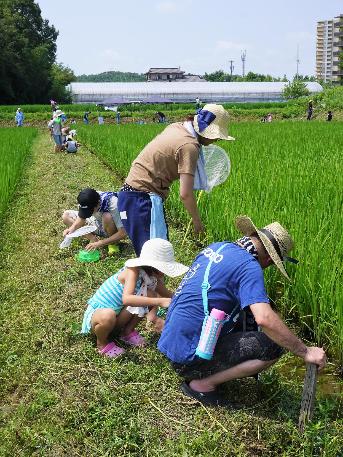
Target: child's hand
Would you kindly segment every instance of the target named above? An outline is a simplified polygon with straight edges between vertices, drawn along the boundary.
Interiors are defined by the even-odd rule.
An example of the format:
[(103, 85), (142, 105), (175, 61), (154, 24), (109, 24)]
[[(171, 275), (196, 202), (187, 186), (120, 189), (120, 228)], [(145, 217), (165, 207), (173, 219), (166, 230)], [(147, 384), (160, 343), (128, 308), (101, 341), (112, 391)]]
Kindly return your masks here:
[(160, 301), (159, 306), (163, 308), (168, 308), (171, 302), (171, 298), (160, 298)]
[(95, 241), (97, 242), (92, 242), (88, 244), (85, 248), (85, 250), (90, 251), (97, 249), (102, 246), (101, 241)]
[(64, 237), (68, 235), (70, 232), (71, 230), (72, 229), (68, 228), (63, 231), (63, 235)]

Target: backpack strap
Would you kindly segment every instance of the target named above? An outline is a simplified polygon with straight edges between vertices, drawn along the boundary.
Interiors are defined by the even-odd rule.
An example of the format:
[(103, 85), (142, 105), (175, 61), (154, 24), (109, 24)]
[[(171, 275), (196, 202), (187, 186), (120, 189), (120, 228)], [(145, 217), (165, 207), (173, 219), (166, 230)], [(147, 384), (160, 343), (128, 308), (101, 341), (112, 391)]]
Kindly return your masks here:
[[(211, 266), (214, 260), (214, 256), (211, 256), (208, 264), (205, 271), (203, 281), (201, 285), (202, 291), (202, 298), (205, 316), (209, 316), (208, 303), (208, 296), (207, 292), (210, 288), (211, 287), (208, 281)], [(224, 243), (223, 245), (219, 247), (217, 251), (215, 251), (215, 254), (217, 254), (224, 248), (227, 243)]]
[[(206, 268), (204, 275), (203, 281), (201, 285), (202, 293), (202, 298), (205, 317), (209, 316), (208, 303), (208, 290), (209, 290), (211, 286), (209, 282), (208, 281), (209, 277), (210, 269), (214, 260), (214, 256), (212, 255), (209, 260), (209, 262)], [(235, 315), (235, 314), (239, 308), (239, 305), (236, 305), (230, 315), (228, 315), (224, 322), (225, 323), (229, 322)], [(223, 245), (219, 247), (217, 251), (214, 252), (214, 254), (219, 254), (219, 252), (229, 243), (224, 243)]]

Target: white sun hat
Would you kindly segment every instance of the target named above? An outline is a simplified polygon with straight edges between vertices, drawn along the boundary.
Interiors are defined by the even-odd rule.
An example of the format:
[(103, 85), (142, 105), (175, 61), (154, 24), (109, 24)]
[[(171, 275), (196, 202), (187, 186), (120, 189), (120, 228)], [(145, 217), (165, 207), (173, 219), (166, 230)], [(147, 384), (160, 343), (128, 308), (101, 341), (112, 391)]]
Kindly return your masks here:
[(65, 114), (64, 113), (62, 110), (56, 110), (53, 115), (54, 118), (58, 117)]
[(222, 105), (212, 104), (206, 104), (203, 108), (199, 110), (197, 115), (194, 118), (194, 129), (200, 136), (209, 139), (235, 140), (235, 138), (227, 135), (228, 131), (229, 115)]
[(238, 216), (235, 222), (237, 229), (246, 236), (250, 236), (256, 234), (260, 239), (275, 265), (288, 280), (290, 279), (284, 267), (283, 262), (285, 261), (289, 261), (293, 263), (298, 263), (298, 261), (287, 256), (288, 252), (292, 250), (294, 243), (291, 237), (285, 228), (281, 226), (279, 222), (274, 222), (258, 230), (251, 219), (247, 216)]
[(155, 238), (147, 241), (143, 244), (140, 256), (136, 258), (126, 261), (125, 266), (130, 267), (149, 266), (154, 268), (170, 277), (176, 277), (184, 274), (188, 271), (189, 267), (175, 261), (173, 245), (169, 241), (159, 238)]

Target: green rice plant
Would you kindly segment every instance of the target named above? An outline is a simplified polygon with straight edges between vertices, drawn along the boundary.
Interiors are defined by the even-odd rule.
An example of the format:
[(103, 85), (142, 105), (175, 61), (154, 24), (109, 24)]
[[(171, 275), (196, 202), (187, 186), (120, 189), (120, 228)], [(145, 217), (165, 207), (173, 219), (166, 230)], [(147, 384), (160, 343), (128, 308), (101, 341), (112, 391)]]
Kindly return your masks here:
[(4, 215), (10, 200), (14, 192), (19, 178), (20, 178), (25, 160), (31, 148), (33, 140), (37, 134), (37, 130), (29, 128), (4, 128), (0, 130), (0, 155), (1, 159), (0, 164), (0, 220)]
[[(296, 316), (307, 336), (330, 348), (331, 352), (342, 358), (343, 340), (343, 323), (342, 302), (343, 298), (342, 271), (343, 239), (341, 232), (343, 177), (341, 171), (341, 146), (343, 142), (343, 130), (335, 124), (320, 122), (288, 122), (264, 124), (254, 123), (232, 124), (229, 132), (236, 138), (235, 142), (218, 143), (229, 152), (232, 164), (231, 175), (227, 182), (202, 197), (200, 204), (200, 210), (207, 232), (207, 242), (218, 240), (231, 240), (239, 237), (232, 221), (239, 214), (248, 214), (259, 227), (277, 220), (288, 229), (295, 241), (294, 256), (300, 260), (299, 266), (288, 266), (293, 281), (289, 283), (273, 270), (266, 273), (269, 294), (278, 304), (285, 316)], [(119, 126), (88, 126), (79, 130), (81, 139), (124, 179), (132, 161), (148, 141), (154, 137), (162, 128), (155, 125), (125, 125)], [(189, 219), (180, 201), (176, 184), (167, 202), (168, 217), (179, 224), (187, 224)]]

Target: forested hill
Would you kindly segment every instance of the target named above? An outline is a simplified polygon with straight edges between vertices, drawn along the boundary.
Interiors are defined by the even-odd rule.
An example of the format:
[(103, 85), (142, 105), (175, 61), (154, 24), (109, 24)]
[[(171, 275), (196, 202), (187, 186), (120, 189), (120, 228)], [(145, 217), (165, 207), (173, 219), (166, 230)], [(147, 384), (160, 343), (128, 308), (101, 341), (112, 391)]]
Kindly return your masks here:
[(110, 71), (97, 74), (84, 75), (77, 76), (76, 81), (79, 82), (142, 82), (147, 80), (144, 74), (133, 73), (129, 72)]

